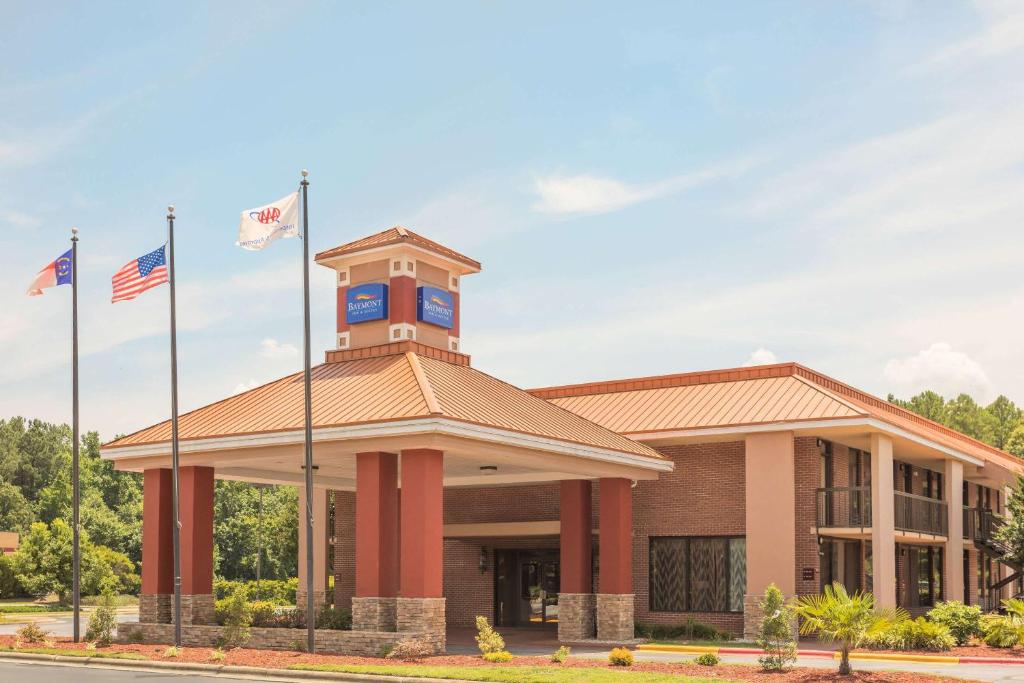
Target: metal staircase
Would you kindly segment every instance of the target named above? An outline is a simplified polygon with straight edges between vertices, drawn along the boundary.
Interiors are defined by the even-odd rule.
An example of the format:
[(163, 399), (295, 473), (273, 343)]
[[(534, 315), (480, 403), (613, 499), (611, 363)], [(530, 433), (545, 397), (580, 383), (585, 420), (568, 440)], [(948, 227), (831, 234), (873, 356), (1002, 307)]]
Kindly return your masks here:
[(986, 509), (972, 509), (974, 530), (973, 537), (975, 547), (1015, 570), (1012, 574), (993, 583), (988, 586), (989, 591), (998, 590), (1024, 576), (1024, 564), (1008, 558), (1009, 548), (998, 539), (997, 531), (1005, 524), (1004, 518)]

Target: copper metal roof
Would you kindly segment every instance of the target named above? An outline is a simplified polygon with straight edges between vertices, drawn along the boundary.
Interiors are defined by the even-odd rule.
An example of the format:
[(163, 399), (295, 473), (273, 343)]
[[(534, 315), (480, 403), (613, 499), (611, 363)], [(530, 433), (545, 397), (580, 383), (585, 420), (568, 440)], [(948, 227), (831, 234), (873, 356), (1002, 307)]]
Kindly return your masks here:
[[(591, 447), (662, 459), (656, 451), (472, 368), (407, 352), (387, 356), (318, 365), (312, 371), (313, 428), (335, 427), (439, 417)], [(183, 415), (179, 419), (179, 439), (189, 440), (301, 430), (304, 425), (302, 373), (297, 373)], [(169, 442), (171, 437), (169, 420), (106, 444), (105, 449)]]
[(406, 243), (411, 244), (464, 264), (479, 272), (481, 264), (475, 260), (418, 234), (402, 226), (395, 226), (386, 230), (322, 252), (318, 253), (315, 258), (317, 262), (343, 255), (391, 245)]
[(871, 417), (981, 459), (1019, 467), (1020, 460), (991, 446), (798, 364), (782, 364), (620, 380), (535, 389), (531, 393), (617, 432), (628, 435), (718, 427), (738, 427), (770, 423)]

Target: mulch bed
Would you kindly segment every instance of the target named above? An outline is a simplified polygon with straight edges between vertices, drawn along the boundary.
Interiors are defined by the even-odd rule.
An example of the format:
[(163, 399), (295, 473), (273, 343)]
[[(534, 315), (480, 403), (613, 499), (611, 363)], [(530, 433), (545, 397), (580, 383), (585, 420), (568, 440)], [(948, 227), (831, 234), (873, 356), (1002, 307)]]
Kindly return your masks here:
[(856, 652), (930, 655), (964, 657), (978, 657), (1008, 659), (1019, 659), (1024, 660), (1024, 647), (1017, 646), (1010, 648), (996, 648), (979, 641), (974, 641), (974, 645), (958, 646), (948, 651), (941, 652), (923, 651), (913, 651), (871, 650), (861, 649)]
[[(435, 666), (482, 667), (555, 666), (585, 668), (608, 668), (624, 672), (653, 672), (758, 682), (809, 683), (823, 681), (834, 681), (839, 678), (835, 669), (821, 669), (799, 668), (780, 674), (762, 672), (755, 666), (721, 664), (712, 668), (693, 664), (658, 662), (639, 662), (628, 668), (613, 667), (599, 660), (571, 658), (562, 665), (552, 664), (547, 657), (517, 656), (511, 664), (489, 664), (478, 657), (463, 655), (445, 655), (425, 658), (408, 663)], [(378, 665), (401, 665), (398, 661), (375, 658), (333, 655), (312, 655), (301, 652), (237, 648), (225, 651), (226, 659), (215, 664), (272, 668), (285, 668), (297, 664)], [(182, 647), (177, 658), (167, 659), (162, 656), (168, 645), (114, 644), (96, 651), (104, 653), (134, 653), (153, 660), (213, 664), (210, 659), (211, 648)], [(853, 675), (840, 680), (870, 683), (932, 683), (943, 680), (964, 682), (963, 678), (944, 678), (910, 672), (877, 672), (855, 671)], [(69, 638), (54, 638), (54, 646), (61, 649), (85, 650), (85, 643), (72, 643)], [(15, 636), (0, 636), (0, 647), (14, 647)], [(45, 647), (43, 643), (22, 645), (23, 649)]]

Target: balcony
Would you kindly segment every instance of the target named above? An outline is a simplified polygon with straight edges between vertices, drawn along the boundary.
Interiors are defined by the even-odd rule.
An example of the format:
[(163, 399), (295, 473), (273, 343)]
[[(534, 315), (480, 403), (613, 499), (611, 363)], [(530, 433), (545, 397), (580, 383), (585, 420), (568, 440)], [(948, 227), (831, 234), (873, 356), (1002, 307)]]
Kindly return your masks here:
[[(822, 529), (844, 530), (846, 535), (864, 536), (870, 532), (872, 522), (871, 509), (871, 495), (869, 487), (817, 488), (816, 512), (817, 528)], [(945, 502), (921, 496), (894, 491), (894, 528), (898, 532), (944, 536), (948, 533), (948, 507)], [(965, 521), (972, 515), (965, 510)], [(978, 527), (972, 520), (972, 530)], [(965, 535), (968, 527), (965, 522)]]

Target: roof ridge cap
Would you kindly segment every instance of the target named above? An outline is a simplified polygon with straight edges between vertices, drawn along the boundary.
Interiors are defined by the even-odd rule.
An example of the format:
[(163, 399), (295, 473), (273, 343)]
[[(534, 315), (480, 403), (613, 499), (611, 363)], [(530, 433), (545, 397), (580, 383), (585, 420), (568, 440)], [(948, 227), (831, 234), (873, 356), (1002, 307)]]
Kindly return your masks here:
[[(845, 397), (841, 394), (807, 377), (795, 372), (791, 377), (796, 380), (815, 390), (828, 396), (832, 399), (857, 412), (861, 415), (867, 414), (862, 407), (858, 406)], [(797, 363), (797, 367), (801, 367)]]
[(430, 414), (443, 414), (428, 377), (419, 362), (418, 355), (411, 351), (406, 351), (405, 355), (423, 396)]
[(588, 395), (617, 393), (653, 389), (657, 389), (761, 379), (771, 379), (795, 375), (797, 364), (792, 361), (774, 364), (668, 374), (599, 381), (528, 389), (528, 393), (547, 400)]

